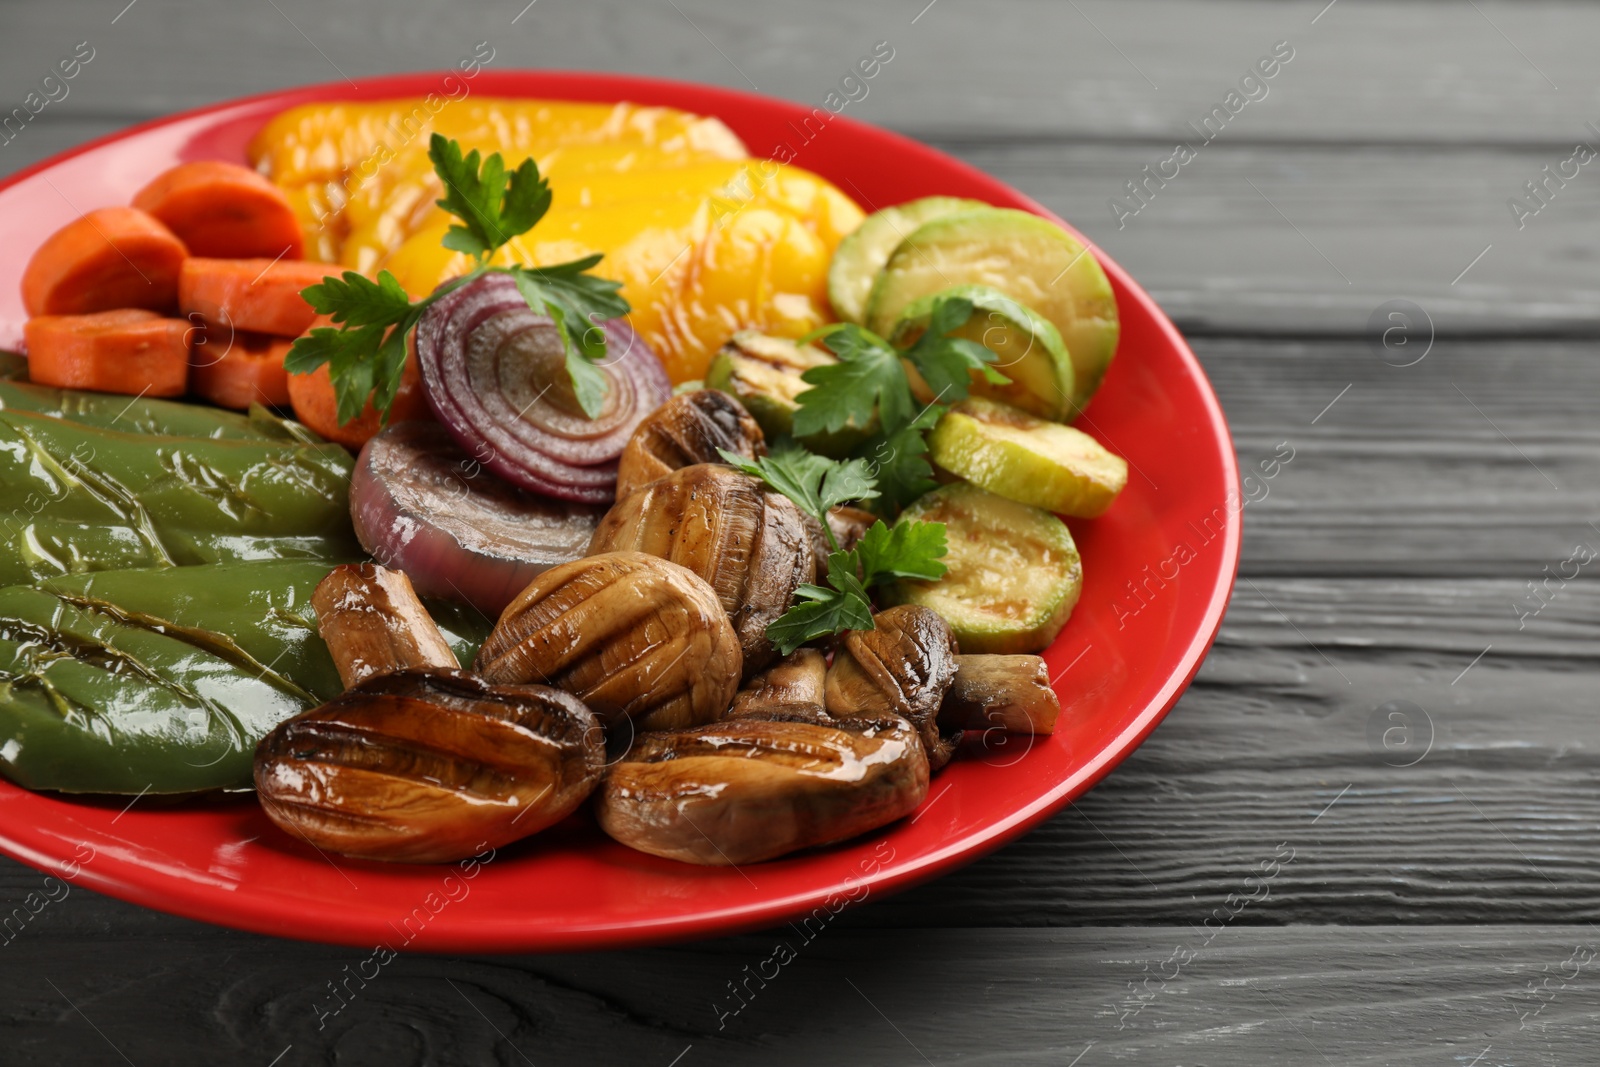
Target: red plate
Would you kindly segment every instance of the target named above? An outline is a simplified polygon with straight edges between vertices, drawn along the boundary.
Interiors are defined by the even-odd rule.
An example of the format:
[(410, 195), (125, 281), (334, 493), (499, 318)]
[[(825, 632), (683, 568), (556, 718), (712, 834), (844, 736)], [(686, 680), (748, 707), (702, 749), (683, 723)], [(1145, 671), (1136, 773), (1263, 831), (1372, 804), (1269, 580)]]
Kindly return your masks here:
[[(126, 808), (39, 795), (0, 782), (0, 848), (23, 861), (113, 896), (189, 917), (271, 934), (364, 946), (474, 952), (591, 949), (714, 935), (777, 923), (901, 889), (973, 859), (1022, 833), (1090, 788), (1149, 735), (1192, 679), (1222, 620), (1236, 570), (1240, 541), (1238, 471), (1223, 414), (1193, 353), (1150, 297), (1098, 249), (1117, 295), (1122, 321), (1121, 351), (1081, 426), (1130, 461), (1130, 484), (1107, 516), (1071, 524), (1086, 566), (1084, 594), (1066, 630), (1045, 655), (1065, 706), (1060, 731), (1048, 739), (1008, 738), (960, 758), (940, 775), (917, 816), (851, 844), (736, 870), (697, 867), (643, 855), (608, 841), (586, 817), (512, 847), (473, 868), (391, 866), (322, 856), (274, 829), (252, 800), (166, 807), (144, 798)], [(789, 103), (721, 89), (615, 75), (485, 71), (470, 84), (474, 94), (662, 104), (719, 116), (758, 154), (786, 156), (835, 182), (869, 209), (933, 194), (969, 197), (1054, 217), (1022, 194), (926, 146), (841, 117)], [(0, 345), (16, 346), (24, 317), (17, 286), (27, 256), (48, 234), (84, 210), (125, 203), (145, 181), (179, 160), (242, 159), (248, 138), (276, 111), (311, 101), (446, 93), (442, 74), (413, 74), (290, 90), (191, 112), (131, 129), (36, 166), (0, 184), (0, 245), (11, 252), (0, 264)]]

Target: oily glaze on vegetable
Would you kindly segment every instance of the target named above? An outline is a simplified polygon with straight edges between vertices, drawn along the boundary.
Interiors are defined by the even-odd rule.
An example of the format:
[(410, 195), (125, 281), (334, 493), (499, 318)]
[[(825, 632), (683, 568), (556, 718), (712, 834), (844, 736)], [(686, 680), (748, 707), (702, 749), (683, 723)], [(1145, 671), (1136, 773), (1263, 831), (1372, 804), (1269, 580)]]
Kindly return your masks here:
[(0, 520), (0, 585), (72, 572), (282, 558), (348, 559), (358, 552), (348, 524), (347, 484), (351, 465), (349, 455), (337, 446), (278, 441), (148, 436), (14, 411), (0, 411), (0, 497), (15, 509)]
[(606, 253), (599, 272), (621, 283), (634, 310), (632, 324), (663, 360), (674, 383), (701, 378), (711, 354), (737, 329), (752, 328), (796, 338), (828, 321), (827, 270), (833, 250), (862, 220), (861, 210), (834, 185), (803, 169), (770, 160), (751, 160), (742, 142), (718, 120), (662, 107), (472, 97), (432, 113), (418, 100), (315, 104), (285, 111), (263, 128), (250, 147), (251, 160), (297, 205), (307, 237), (308, 257), (368, 272), (389, 268), (412, 295), (421, 295), (470, 266), (467, 257), (440, 245), (449, 222), (434, 205), (443, 190), (424, 152), (430, 133), (440, 133), (487, 154), (500, 151), (510, 168), (533, 156), (563, 197), (536, 233), (513, 240), (496, 261), (548, 266), (595, 252)]
[[(0, 589), (0, 739), (0, 773), (29, 788), (74, 792), (166, 794), (249, 787), (255, 743), (279, 721), (337, 695), (343, 685), (318, 631), (310, 597), (330, 567), (322, 561), (270, 561), (77, 575)], [(475, 616), (435, 605), (434, 612), (455, 655), (469, 662), (485, 629)]]
[(369, 859), (410, 862), (441, 862), (470, 856), (533, 834), (570, 814), (596, 786), (604, 760), (604, 741), (593, 714), (570, 694), (545, 686), (493, 686), (459, 671), (408, 670), (371, 677), (330, 702), (280, 725), (261, 742), (254, 777), (266, 814), (293, 836), (319, 848)]

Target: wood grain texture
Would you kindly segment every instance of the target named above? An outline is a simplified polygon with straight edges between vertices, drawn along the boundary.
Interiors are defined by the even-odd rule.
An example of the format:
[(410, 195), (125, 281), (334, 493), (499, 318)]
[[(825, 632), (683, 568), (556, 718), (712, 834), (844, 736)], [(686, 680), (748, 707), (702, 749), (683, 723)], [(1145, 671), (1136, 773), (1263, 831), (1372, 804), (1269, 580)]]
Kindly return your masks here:
[(919, 0), (872, 4), (833, 0), (800, 5), (771, 0), (729, 6), (704, 0), (659, 4), (461, 1), (449, 4), (326, 4), (305, 0), (275, 0), (275, 4), (199, 5), (190, 0), (141, 0), (114, 22), (122, 4), (62, 0), (8, 5), (0, 48), (0, 100), (22, 97), (55, 57), (86, 38), (100, 51), (71, 97), (78, 109), (131, 118), (287, 85), (449, 65), (486, 39), (497, 49), (496, 65), (626, 71), (714, 83), (819, 104), (875, 41), (888, 40), (896, 50), (891, 64), (849, 113), (923, 137), (954, 132), (1035, 140), (1069, 137), (1168, 141), (1202, 118), (1277, 41), (1288, 40), (1296, 55), (1270, 83), (1268, 96), (1240, 111), (1227, 136), (1340, 143), (1562, 144), (1581, 134), (1586, 119), (1600, 119), (1600, 78), (1588, 51), (1600, 27), (1600, 10), (1574, 3), (1507, 4), (1342, 0), (1317, 19), (1324, 4), (1239, 0), (1056, 3), (1051, 0), (1004, 0), (982, 4)]
[[(1586, 1063), (1600, 1031), (1600, 999), (1591, 980), (1598, 937), (1590, 927), (1272, 929), (1225, 927), (1206, 942), (1194, 932), (1167, 928), (1067, 931), (825, 931), (808, 944), (791, 931), (604, 957), (401, 958), (359, 980), (363, 953), (255, 939), (226, 946), (179, 936), (162, 943), (159, 955), (136, 956), (127, 943), (64, 939), (13, 945), (0, 984), (8, 1009), (0, 1031), (10, 1063), (185, 1063), (173, 1050), (190, 1049), (206, 1062), (291, 1065), (536, 1064), (721, 1064), (1024, 1065), (1177, 1064), (1502, 1065)], [(327, 983), (348, 982), (342, 1010)], [(782, 967), (772, 961), (782, 943), (794, 956)]]

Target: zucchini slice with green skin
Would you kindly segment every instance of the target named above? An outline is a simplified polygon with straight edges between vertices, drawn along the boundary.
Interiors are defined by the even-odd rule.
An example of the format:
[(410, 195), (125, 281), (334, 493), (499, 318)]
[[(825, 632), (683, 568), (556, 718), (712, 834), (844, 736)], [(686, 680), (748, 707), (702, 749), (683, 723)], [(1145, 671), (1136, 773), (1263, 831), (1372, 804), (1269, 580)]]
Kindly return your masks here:
[(1029, 653), (1046, 649), (1061, 631), (1081, 595), (1082, 564), (1070, 531), (1060, 519), (1044, 510), (1002, 498), (970, 484), (956, 482), (922, 496), (902, 513), (899, 521), (928, 521), (945, 523), (947, 548), (945, 577), (935, 581), (902, 580), (889, 587), (887, 596), (897, 603), (919, 604), (935, 611), (948, 621), (962, 653)]
[[(935, 302), (955, 296), (971, 301), (974, 311), (968, 322), (950, 334), (987, 347), (999, 357), (990, 366), (1010, 380), (1005, 384), (994, 384), (977, 371), (971, 375), (970, 393), (1003, 401), (1046, 419), (1065, 420), (1076, 413), (1071, 404), (1076, 372), (1057, 328), (1047, 319), (995, 289), (979, 285), (959, 285), (920, 298), (906, 307), (888, 338), (899, 346), (917, 338), (926, 328)], [(936, 398), (914, 369), (907, 367), (913, 390), (925, 404)]]
[(1003, 497), (1065, 515), (1090, 519), (1105, 513), (1127, 482), (1127, 463), (1085, 433), (1068, 426), (1042, 420), (1016, 408), (995, 401), (973, 398), (951, 407), (928, 437), (929, 456), (936, 465)]
[(831, 261), (828, 276), (828, 296), (836, 316), (842, 321), (860, 324), (864, 322), (867, 301), (875, 278), (901, 241), (924, 223), (938, 217), (990, 206), (980, 201), (935, 195), (886, 208), (866, 217), (858, 228), (840, 242)]
[[(740, 331), (716, 355), (709, 366), (703, 385), (734, 395), (758, 423), (769, 441), (792, 435), (793, 416), (798, 407), (797, 396), (813, 387), (800, 376), (807, 370), (837, 362), (836, 358), (817, 346), (796, 344), (793, 340), (766, 335), (753, 331)], [(801, 441), (811, 451), (837, 458), (847, 455), (877, 429), (875, 424), (866, 431), (848, 427), (835, 433), (814, 435)]]
[(1069, 410), (1074, 415), (1087, 405), (1115, 355), (1120, 329), (1115, 297), (1107, 277), (1092, 253), (1056, 225), (1027, 212), (994, 208), (940, 217), (924, 224), (899, 244), (875, 282), (868, 300), (865, 325), (876, 333), (891, 330), (905, 308), (917, 299), (959, 283), (992, 286), (1055, 324), (1074, 365), (1075, 377)]

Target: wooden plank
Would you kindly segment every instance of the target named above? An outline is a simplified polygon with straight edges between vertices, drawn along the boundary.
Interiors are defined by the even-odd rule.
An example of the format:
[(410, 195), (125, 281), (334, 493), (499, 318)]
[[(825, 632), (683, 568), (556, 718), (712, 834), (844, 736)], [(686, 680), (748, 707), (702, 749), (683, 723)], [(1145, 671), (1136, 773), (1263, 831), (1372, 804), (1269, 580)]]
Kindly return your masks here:
[(483, 39), (494, 44), (498, 66), (624, 70), (750, 89), (819, 105), (877, 40), (890, 41), (895, 57), (846, 113), (924, 136), (957, 132), (976, 136), (1174, 139), (1216, 106), (1276, 41), (1290, 41), (1294, 58), (1225, 126), (1221, 137), (1369, 142), (1563, 143), (1581, 134), (1600, 83), (1587, 46), (1600, 31), (1600, 10), (1563, 3), (1397, 4), (1371, 0), (1291, 4), (1244, 0), (1055, 3), (1021, 0), (976, 4), (900, 0), (889, 6), (830, 0), (801, 7), (772, 0), (729, 6), (702, 0), (642, 7), (619, 1), (537, 5), (471, 0), (446, 5), (324, 5), (305, 0), (281, 0), (275, 5), (203, 5), (193, 0), (141, 0), (115, 20), (98, 3), (13, 4), (0, 48), (0, 101), (20, 101), (75, 43), (88, 38), (98, 52), (60, 107), (123, 116), (151, 114), (291, 84), (362, 77), (383, 71), (448, 67)]
[[(1600, 620), (1600, 585), (1585, 577), (1544, 591), (1548, 604), (1522, 624), (1516, 605), (1534, 603), (1518, 580), (1252, 579), (1241, 584), (1215, 649), (1179, 706), (1143, 746), (1085, 799), (1017, 843), (949, 877), (840, 917), (841, 927), (1202, 923), (1281, 843), (1295, 858), (1239, 923), (1582, 922), (1600, 917), (1600, 797), (1593, 784), (1600, 733), (1591, 678), (1598, 657), (1592, 636)], [(75, 890), (70, 904), (49, 917), (62, 934), (174, 931), (175, 921)], [(37, 872), (0, 864), (0, 904), (12, 907), (40, 885)], [(1409, 720), (1388, 717), (1394, 700), (1415, 704)]]
[[(823, 931), (808, 943), (792, 930), (655, 951), (540, 958), (403, 957), (378, 967), (362, 952), (238, 937), (225, 942), (179, 937), (163, 942), (159, 957), (132, 951), (136, 943), (82, 939), (16, 941), (0, 978), (7, 1006), (0, 1037), (21, 1063), (212, 1062), (291, 1065), (315, 1063), (637, 1063), (669, 1065), (865, 1063), (878, 1064), (1269, 1064), (1326, 1062), (1352, 1065), (1592, 1063), (1600, 1052), (1600, 1005), (1591, 980), (1598, 938), (1590, 926), (1394, 927), (1267, 930), (1234, 925), (1206, 937), (1184, 926), (1075, 931)], [(328, 986), (345, 981), (342, 1009)]]
[[(1600, 367), (1588, 343), (1438, 340), (1422, 361), (1405, 368), (1385, 364), (1364, 341), (1317, 343), (1201, 338), (1194, 343), (1227, 413), (1243, 471), (1257, 473), (1246, 494), (1260, 501), (1246, 506), (1243, 574), (1430, 574), (1539, 576), (1544, 566), (1566, 559), (1581, 540), (1600, 548), (1593, 501), (1600, 486), (1600, 439), (1587, 412), (1587, 398), (1600, 388)], [(1269, 481), (1259, 475), (1283, 441), (1294, 457)]]

